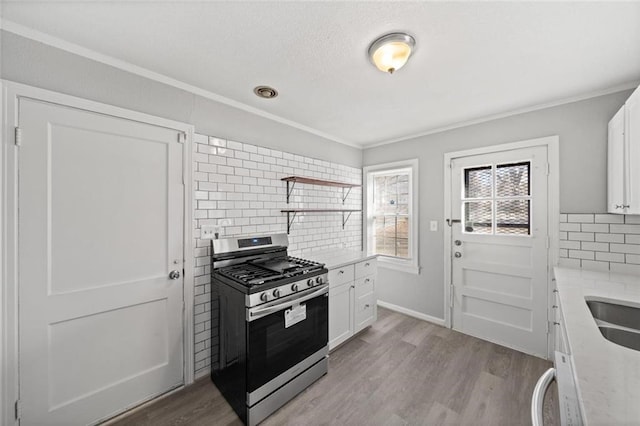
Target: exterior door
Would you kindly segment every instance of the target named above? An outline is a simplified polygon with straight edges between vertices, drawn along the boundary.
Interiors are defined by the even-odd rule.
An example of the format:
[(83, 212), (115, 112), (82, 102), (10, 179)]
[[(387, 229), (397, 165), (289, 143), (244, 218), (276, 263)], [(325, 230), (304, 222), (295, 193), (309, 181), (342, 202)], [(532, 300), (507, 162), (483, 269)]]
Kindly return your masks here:
[[(22, 98), (19, 104), (19, 126), (23, 135), (18, 155), (19, 257), (19, 361), (21, 425), (82, 425), (95, 423), (183, 384), (183, 339), (182, 335), (183, 285), (183, 190), (182, 171), (183, 145), (178, 140), (178, 131), (63, 106)], [(173, 269), (180, 273), (176, 280), (168, 277)]]
[(461, 221), (452, 225), (452, 255), (453, 329), (531, 354), (547, 357), (547, 234), (547, 147), (533, 147), (457, 158), (452, 161), (452, 180), (451, 185), (452, 215)]

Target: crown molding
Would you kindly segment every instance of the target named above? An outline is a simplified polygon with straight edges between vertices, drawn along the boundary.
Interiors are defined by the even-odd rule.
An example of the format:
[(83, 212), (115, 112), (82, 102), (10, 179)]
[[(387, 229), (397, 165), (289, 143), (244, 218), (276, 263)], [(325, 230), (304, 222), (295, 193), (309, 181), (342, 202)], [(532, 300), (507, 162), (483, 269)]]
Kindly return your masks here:
[(444, 126), (434, 128), (418, 133), (381, 142), (363, 145), (364, 150), (377, 147), (409, 140), (434, 134), (469, 126), (517, 115), (572, 103), (635, 88), (640, 85), (640, 80), (637, 80), (596, 91), (589, 92), (585, 94), (564, 98), (549, 102), (521, 108), (507, 112), (490, 115), (471, 120), (459, 122)]
[(0, 29), (74, 54), (148, 79), (177, 88), (202, 97), (288, 126), (347, 146), (362, 149), (362, 145), (354, 143), (305, 125), (268, 112), (258, 108), (234, 100), (210, 91), (133, 64), (56, 37), (6, 19), (0, 19)]

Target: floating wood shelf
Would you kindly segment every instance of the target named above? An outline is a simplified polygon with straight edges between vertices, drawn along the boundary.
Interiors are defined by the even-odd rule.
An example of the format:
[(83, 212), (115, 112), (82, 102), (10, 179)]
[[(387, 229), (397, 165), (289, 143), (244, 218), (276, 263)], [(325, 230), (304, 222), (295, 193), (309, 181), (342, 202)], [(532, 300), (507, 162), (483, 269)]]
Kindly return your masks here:
[[(290, 196), (294, 188), (296, 183), (336, 187), (342, 188), (342, 199), (343, 205), (352, 188), (361, 186), (362, 185), (343, 182), (325, 180), (298, 176), (291, 176), (280, 179), (287, 182), (287, 205), (290, 201)], [(293, 221), (298, 213), (320, 213), (335, 212), (342, 213), (342, 228), (344, 229), (346, 223), (353, 212), (360, 212), (363, 210), (357, 209), (324, 209), (302, 208), (281, 209), (282, 212), (287, 214), (287, 232), (289, 235)]]
[[(312, 178), (296, 176), (291, 176), (280, 179), (287, 182), (287, 202), (289, 204), (290, 196), (294, 188), (296, 183), (309, 184), (321, 186), (326, 186), (337, 187), (342, 188), (343, 195), (342, 197), (343, 205), (348, 195), (353, 187), (359, 187), (362, 185), (343, 182), (324, 180)], [(345, 194), (345, 189), (347, 190)]]

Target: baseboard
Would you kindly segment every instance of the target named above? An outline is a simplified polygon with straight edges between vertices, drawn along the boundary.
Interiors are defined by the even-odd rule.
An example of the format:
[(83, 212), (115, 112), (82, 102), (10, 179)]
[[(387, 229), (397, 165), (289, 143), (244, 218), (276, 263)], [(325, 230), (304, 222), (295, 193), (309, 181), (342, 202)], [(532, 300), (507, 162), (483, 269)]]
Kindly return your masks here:
[(445, 326), (445, 319), (438, 318), (425, 314), (393, 304), (379, 300), (377, 302), (378, 306), (410, 316), (415, 318), (433, 323), (441, 326)]
[(211, 370), (210, 368), (206, 368), (204, 369), (199, 371), (194, 374), (194, 381), (206, 376), (209, 376), (211, 372)]

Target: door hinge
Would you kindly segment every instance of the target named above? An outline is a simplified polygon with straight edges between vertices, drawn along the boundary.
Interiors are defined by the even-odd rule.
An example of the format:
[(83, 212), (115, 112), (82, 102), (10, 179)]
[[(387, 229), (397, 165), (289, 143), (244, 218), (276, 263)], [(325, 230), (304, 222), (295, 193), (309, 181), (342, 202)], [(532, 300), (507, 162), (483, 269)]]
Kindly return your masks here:
[(550, 172), (550, 164), (548, 163), (546, 163), (546, 175), (549, 176)]
[(450, 308), (453, 308), (454, 294), (454, 286), (452, 285), (450, 285)]
[(178, 142), (181, 143), (185, 143), (186, 141), (186, 133), (181, 132), (179, 133), (178, 134)]
[(21, 416), (21, 411), (20, 402), (21, 401), (17, 400), (14, 407), (15, 420), (19, 420)]
[(17, 127), (15, 127), (15, 136), (14, 141), (16, 146), (21, 146), (22, 144), (22, 132), (21, 128)]
[(550, 247), (550, 238), (547, 234), (546, 239), (546, 248), (549, 249)]

